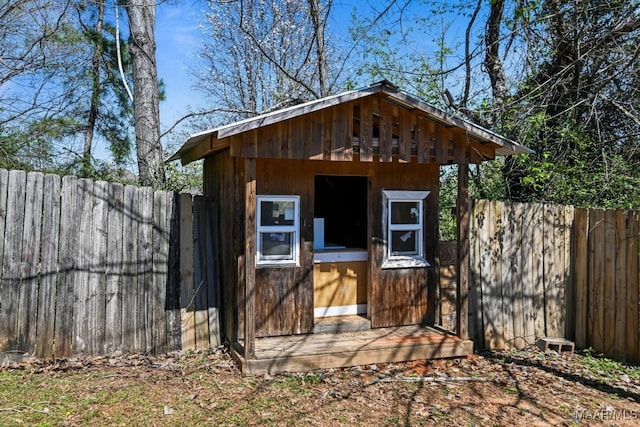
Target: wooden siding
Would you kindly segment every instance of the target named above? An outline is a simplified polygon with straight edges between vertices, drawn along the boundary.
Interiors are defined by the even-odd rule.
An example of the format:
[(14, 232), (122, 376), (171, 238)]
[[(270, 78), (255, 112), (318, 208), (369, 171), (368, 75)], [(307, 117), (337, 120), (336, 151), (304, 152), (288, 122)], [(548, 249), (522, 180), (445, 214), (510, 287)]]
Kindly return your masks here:
[[(217, 232), (220, 244), (220, 249), (218, 262), (221, 267), (221, 281), (220, 292), (221, 306), (227, 308), (221, 313), (220, 326), (224, 336), (231, 340), (238, 338), (235, 331), (241, 326), (238, 309), (241, 298), (236, 290), (239, 279), (238, 275), (240, 254), (244, 254), (244, 187), (237, 188), (237, 175), (236, 160), (230, 157), (228, 149), (217, 154), (206, 158), (204, 164), (204, 174), (203, 189), (204, 193), (216, 202), (215, 206), (219, 220)], [(237, 216), (238, 210), (242, 208), (242, 214)], [(243, 203), (237, 202), (240, 197)], [(240, 277), (244, 278), (244, 274)]]
[[(437, 201), (439, 170), (437, 164), (364, 162), (298, 161), (258, 159), (256, 170), (257, 194), (270, 194), (277, 195), (296, 194), (301, 196), (301, 248), (302, 254), (299, 268), (257, 268), (256, 273), (256, 336), (284, 335), (294, 333), (310, 333), (313, 329), (313, 274), (312, 253), (314, 198), (314, 178), (316, 174), (363, 176), (369, 177), (368, 213), (368, 235), (370, 239), (370, 260), (368, 283), (369, 313), (374, 327), (426, 323), (435, 321), (437, 301), (437, 271), (435, 273), (437, 240)], [(435, 268), (388, 269), (382, 271), (382, 189), (432, 190), (425, 202), (425, 251), (427, 259)]]
[(230, 145), (232, 157), (298, 159), (372, 162), (376, 158), (382, 163), (391, 161), (447, 164), (460, 163), (476, 163), (495, 158), (495, 150), (500, 146), (490, 142), (483, 143), (470, 137), (464, 130), (446, 126), (427, 117), (418, 109), (407, 109), (377, 95), (367, 97), (337, 105), (271, 124), (223, 139), (219, 142), (220, 146)]
[[(434, 322), (436, 317), (437, 293), (437, 261), (436, 252), (438, 237), (438, 217), (437, 212), (439, 167), (434, 164), (419, 164), (414, 162), (407, 164), (393, 163), (389, 164), (377, 163), (376, 170), (371, 176), (371, 190), (369, 204), (369, 214), (371, 274), (369, 299), (370, 316), (373, 327), (383, 327)], [(423, 190), (431, 190), (424, 203), (424, 228), (425, 257), (432, 267), (428, 268), (398, 268), (382, 269), (385, 246), (382, 219), (382, 189)]]

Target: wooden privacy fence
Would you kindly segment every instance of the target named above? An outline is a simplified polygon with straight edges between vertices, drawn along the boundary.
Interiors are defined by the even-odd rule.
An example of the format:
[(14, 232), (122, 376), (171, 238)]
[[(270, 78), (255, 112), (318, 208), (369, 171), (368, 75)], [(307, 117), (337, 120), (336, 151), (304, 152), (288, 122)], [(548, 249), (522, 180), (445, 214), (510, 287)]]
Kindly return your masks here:
[(639, 337), (639, 289), (640, 283), (638, 257), (640, 212), (636, 211), (576, 209), (574, 217), (574, 246), (572, 254), (573, 266), (573, 285), (576, 297), (573, 309), (575, 316), (575, 337), (576, 345), (583, 348), (589, 347), (612, 358), (634, 362), (640, 361)]
[(578, 348), (592, 348), (606, 356), (629, 361), (640, 361), (640, 352), (638, 348), (639, 324), (638, 224), (640, 213), (635, 211), (584, 209), (555, 205), (511, 203), (481, 200), (473, 203), (471, 221), (471, 282), (469, 300), (470, 332), (477, 348), (498, 349), (513, 347), (520, 348), (540, 337), (564, 337), (575, 341)]
[(218, 300), (217, 277), (217, 220), (209, 215), (214, 209), (205, 209), (209, 201), (201, 197), (76, 178), (0, 169), (0, 353), (22, 352), (44, 357), (78, 354), (108, 354), (114, 351), (157, 353), (219, 344), (217, 309)]

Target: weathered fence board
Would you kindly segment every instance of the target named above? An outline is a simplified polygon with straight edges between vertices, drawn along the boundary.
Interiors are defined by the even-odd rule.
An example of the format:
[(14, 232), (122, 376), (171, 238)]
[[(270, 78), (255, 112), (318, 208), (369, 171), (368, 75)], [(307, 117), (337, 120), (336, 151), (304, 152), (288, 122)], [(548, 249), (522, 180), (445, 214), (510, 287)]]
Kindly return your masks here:
[(123, 244), (124, 240), (130, 237), (123, 234), (124, 206), (124, 185), (117, 183), (111, 183), (108, 188), (107, 238), (108, 258), (106, 268), (105, 299), (105, 341), (104, 352), (109, 354), (121, 348), (123, 327), (122, 318), (123, 296), (122, 288), (123, 280), (122, 274), (124, 270)]
[(39, 273), (42, 211), (44, 177), (42, 173), (27, 174), (26, 187), (26, 194), (24, 206), (24, 222), (22, 242), (20, 296), (18, 307), (18, 336), (17, 347), (28, 353), (33, 353), (35, 348)]
[(575, 343), (578, 348), (586, 348), (588, 332), (586, 327), (587, 323), (587, 314), (589, 309), (587, 292), (588, 286), (587, 280), (588, 258), (588, 235), (589, 211), (586, 209), (575, 209), (572, 259), (574, 263), (574, 275), (573, 275), (575, 294), (575, 304), (573, 308), (573, 314), (567, 314), (575, 318)]
[(123, 297), (122, 320), (123, 328), (122, 343), (122, 347), (125, 352), (139, 352), (143, 349), (136, 347), (135, 335), (139, 335), (136, 312), (138, 295), (138, 285), (137, 281), (138, 267), (136, 261), (138, 253), (138, 226), (139, 222), (138, 195), (137, 189), (133, 186), (127, 185), (124, 190), (124, 208), (123, 229), (124, 241), (123, 250), (124, 274), (122, 286)]
[[(195, 322), (183, 335), (194, 337), (192, 348), (206, 348), (220, 343), (218, 320), (218, 283), (217, 236), (213, 236), (215, 225), (205, 209), (208, 199), (198, 198), (200, 218), (193, 222), (193, 196), (90, 180), (0, 169), (0, 325), (0, 353), (24, 352), (47, 358), (69, 356), (75, 354), (109, 354), (116, 351), (148, 353), (161, 353), (182, 348), (180, 306), (192, 309), (181, 318), (189, 326), (189, 318), (194, 319), (194, 262), (201, 273), (202, 294), (199, 298), (198, 324), (202, 325), (196, 342)], [(193, 254), (195, 234), (199, 238), (197, 260)], [(178, 207), (183, 206), (184, 221), (180, 221)], [(181, 300), (180, 288), (187, 292)]]
[(60, 238), (58, 286), (56, 296), (54, 355), (72, 355), (73, 320), (75, 315), (74, 290), (75, 255), (78, 250), (77, 219), (78, 215), (77, 202), (78, 192), (77, 177), (65, 176), (62, 180), (60, 226)]
[(639, 264), (640, 244), (640, 212), (636, 211), (630, 211), (627, 219), (626, 252), (627, 261), (626, 264), (627, 290), (626, 313), (626, 340), (625, 359), (630, 362), (637, 363), (640, 361), (640, 343), (639, 339), (640, 327), (639, 314), (640, 294), (640, 269)]
[(137, 351), (148, 353), (152, 351), (151, 326), (151, 314), (152, 298), (151, 294), (152, 276), (152, 223), (153, 193), (152, 189), (147, 187), (139, 189), (139, 195), (138, 206), (139, 214), (138, 257), (136, 263), (138, 267), (138, 297), (136, 310), (137, 318), (136, 338), (135, 339)]
[(61, 200), (61, 178), (56, 175), (45, 175), (44, 180), (42, 231), (40, 281), (37, 320), (37, 333), (35, 353), (47, 358), (54, 356), (54, 334), (55, 308), (58, 262), (59, 235)]
[(154, 296), (151, 302), (152, 345), (152, 351), (155, 353), (163, 353), (167, 352), (167, 323), (164, 315), (166, 303), (169, 250), (170, 204), (169, 193), (162, 191), (158, 191), (154, 193), (153, 220), (153, 264), (152, 269), (153, 273), (151, 294)]
[(88, 336), (91, 354), (104, 354), (105, 350), (106, 326), (106, 272), (108, 241), (107, 235), (108, 231), (108, 183), (101, 181), (94, 182), (92, 210), (92, 253), (89, 274), (89, 288), (90, 302), (89, 306), (92, 316), (89, 323), (91, 330)]
[(27, 350), (18, 347), (18, 321), (21, 274), (21, 256), (23, 239), (26, 179), (26, 173), (19, 171), (11, 171), (8, 176), (5, 234), (5, 239), (2, 272), (2, 280), (0, 284), (0, 299), (2, 306), (0, 313), (0, 323), (3, 327), (0, 333), (0, 347), (9, 347), (21, 351)]

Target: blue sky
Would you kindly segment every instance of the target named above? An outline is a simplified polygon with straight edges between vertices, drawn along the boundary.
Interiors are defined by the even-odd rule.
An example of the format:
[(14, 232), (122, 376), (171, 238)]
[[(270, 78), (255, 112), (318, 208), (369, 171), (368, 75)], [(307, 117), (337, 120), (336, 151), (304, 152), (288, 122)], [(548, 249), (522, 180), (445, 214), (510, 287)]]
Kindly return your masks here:
[(160, 104), (160, 112), (163, 131), (170, 126), (178, 119), (186, 114), (188, 105), (197, 106), (201, 101), (201, 95), (192, 88), (192, 79), (189, 68), (195, 65), (199, 47), (202, 37), (198, 25), (203, 16), (206, 2), (194, 0), (179, 2), (179, 5), (165, 2), (159, 4), (156, 13), (156, 34), (158, 75), (165, 82), (166, 100)]

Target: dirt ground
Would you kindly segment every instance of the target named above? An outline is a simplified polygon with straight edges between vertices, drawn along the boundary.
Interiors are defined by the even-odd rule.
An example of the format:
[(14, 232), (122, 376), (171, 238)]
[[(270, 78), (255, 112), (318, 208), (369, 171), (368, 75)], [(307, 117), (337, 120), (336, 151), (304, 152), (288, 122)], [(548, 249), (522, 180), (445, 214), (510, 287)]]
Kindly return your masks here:
[(19, 362), (4, 362), (0, 374), (0, 425), (78, 426), (83, 425), (210, 425), (243, 426), (247, 425), (390, 426), (449, 425), (453, 426), (606, 425), (640, 425), (640, 368), (624, 365), (587, 354), (540, 352), (533, 348), (523, 351), (482, 353), (463, 359), (388, 364), (259, 377), (243, 377), (223, 350), (203, 353), (177, 353), (159, 357), (115, 354), (111, 357)]

